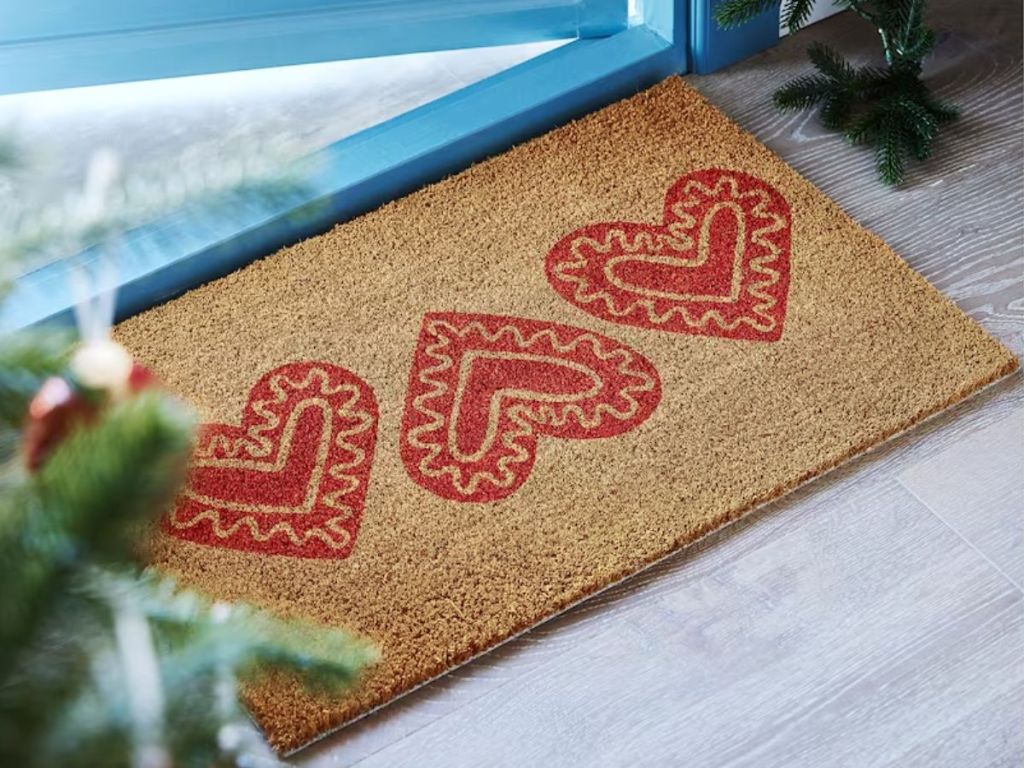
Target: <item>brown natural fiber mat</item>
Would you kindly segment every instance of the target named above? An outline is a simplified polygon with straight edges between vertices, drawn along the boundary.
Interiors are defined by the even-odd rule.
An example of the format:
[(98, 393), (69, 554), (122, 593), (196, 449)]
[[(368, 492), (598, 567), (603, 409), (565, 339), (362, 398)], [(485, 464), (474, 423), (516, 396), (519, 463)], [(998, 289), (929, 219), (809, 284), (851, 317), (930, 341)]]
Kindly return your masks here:
[(194, 403), (206, 423), (189, 486), (157, 534), (153, 557), (160, 567), (220, 598), (251, 600), (277, 611), (348, 627), (378, 642), (384, 657), (348, 696), (332, 699), (304, 692), (291, 680), (277, 678), (245, 690), (245, 701), (277, 749), (291, 751), (645, 566), (959, 400), (1016, 368), (1011, 354), (807, 181), (676, 78), (122, 323), (116, 334), (171, 389)]

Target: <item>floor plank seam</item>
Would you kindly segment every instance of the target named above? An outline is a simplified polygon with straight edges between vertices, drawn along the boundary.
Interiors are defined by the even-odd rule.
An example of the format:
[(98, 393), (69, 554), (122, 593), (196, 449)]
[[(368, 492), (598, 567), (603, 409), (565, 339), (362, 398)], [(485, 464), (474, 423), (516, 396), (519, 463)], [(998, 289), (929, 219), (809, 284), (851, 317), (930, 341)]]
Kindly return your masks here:
[(1024, 587), (1009, 575), (971, 541), (962, 535), (958, 529), (950, 523), (901, 479), (897, 477), (896, 482), (911, 495), (947, 528), (953, 532), (957, 537), (984, 560), (1004, 578), (1020, 593), (1024, 596)]

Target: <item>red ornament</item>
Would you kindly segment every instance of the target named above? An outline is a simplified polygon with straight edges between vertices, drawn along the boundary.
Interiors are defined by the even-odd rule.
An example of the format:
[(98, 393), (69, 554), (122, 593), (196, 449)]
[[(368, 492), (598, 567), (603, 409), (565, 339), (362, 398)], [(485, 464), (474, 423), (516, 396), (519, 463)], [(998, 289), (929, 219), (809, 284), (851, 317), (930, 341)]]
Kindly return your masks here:
[(156, 379), (150, 370), (134, 361), (128, 377), (127, 386), (128, 392), (134, 394), (139, 392), (156, 384)]
[(94, 419), (99, 405), (80, 394), (65, 378), (52, 377), (47, 379), (30, 403), (23, 435), (24, 457), (27, 468), (34, 472), (38, 470), (52, 451), (76, 426)]
[(72, 359), (71, 373), (74, 383), (63, 377), (52, 377), (46, 380), (30, 403), (23, 437), (25, 464), (30, 471), (37, 471), (51, 453), (75, 427), (93, 422), (103, 406), (123, 399), (153, 385), (156, 381), (150, 371), (132, 360), (126, 350), (115, 342), (106, 339), (82, 345)]

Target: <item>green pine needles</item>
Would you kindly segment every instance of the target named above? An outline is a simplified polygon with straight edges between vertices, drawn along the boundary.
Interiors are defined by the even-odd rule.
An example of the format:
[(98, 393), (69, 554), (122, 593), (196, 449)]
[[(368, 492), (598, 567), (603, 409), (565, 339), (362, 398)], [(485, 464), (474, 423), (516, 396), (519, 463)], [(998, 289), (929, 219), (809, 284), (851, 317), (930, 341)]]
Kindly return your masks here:
[[(316, 690), (341, 691), (379, 654), (374, 647), (344, 631), (267, 613), (249, 605), (217, 602), (177, 586), (170, 577), (138, 566), (148, 527), (171, 506), (184, 478), (193, 440), (194, 413), (158, 387), (104, 406), (90, 421), (82, 421), (48, 455), (40, 469), (30, 473), (23, 464), (24, 433), (29, 405), (47, 378), (57, 376), (74, 383), (69, 363), (75, 344), (74, 334), (45, 328), (0, 334), (0, 766), (27, 768), (189, 768), (277, 766), (237, 702), (240, 683), (285, 673)], [(31, 242), (9, 235), (0, 223), (0, 271), (29, 249), (10, 246)], [(74, 241), (81, 231), (57, 226), (54, 232), (65, 242)], [(19, 154), (0, 150), (0, 177)], [(116, 216), (96, 219), (107, 227)], [(129, 210), (130, 199), (113, 214)]]
[[(774, 102), (782, 110), (796, 110), (816, 106), (823, 124), (830, 130), (842, 132), (851, 143), (875, 148), (878, 174), (885, 183), (896, 186), (903, 181), (908, 160), (925, 160), (930, 156), (939, 127), (959, 117), (958, 109), (934, 97), (921, 78), (921, 61), (935, 48), (934, 32), (923, 23), (925, 0), (836, 0), (836, 4), (850, 9), (875, 27), (881, 39), (886, 66), (854, 68), (840, 54), (824, 45), (814, 43), (807, 52), (818, 72), (788, 82), (774, 94)], [(725, 0), (716, 10), (716, 20), (724, 29), (737, 26), (770, 9), (781, 6), (781, 18), (791, 31), (796, 31), (809, 19), (814, 0)]]
[(0, 338), (0, 595), (0, 766), (49, 767), (174, 768), (278, 765), (249, 726), (236, 698), (239, 683), (286, 670), (312, 688), (341, 691), (378, 655), (373, 647), (343, 631), (278, 617), (243, 604), (217, 603), (178, 586), (168, 577), (135, 565), (145, 528), (170, 505), (182, 482), (195, 422), (188, 408), (157, 389), (105, 408), (96, 422), (72, 431), (34, 475), (25, 472), (20, 458), (20, 435), (28, 400), (46, 376), (65, 373), (69, 338), (39, 330)]

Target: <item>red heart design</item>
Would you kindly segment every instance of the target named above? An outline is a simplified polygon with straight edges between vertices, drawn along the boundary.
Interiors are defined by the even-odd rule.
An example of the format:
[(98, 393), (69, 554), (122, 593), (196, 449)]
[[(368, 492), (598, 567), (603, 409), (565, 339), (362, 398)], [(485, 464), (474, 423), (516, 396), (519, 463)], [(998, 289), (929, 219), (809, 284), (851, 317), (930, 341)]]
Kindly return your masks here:
[(674, 183), (666, 195), (663, 225), (617, 222), (588, 225), (561, 239), (548, 254), (545, 271), (552, 287), (569, 302), (600, 319), (651, 329), (752, 340), (775, 341), (781, 337), (788, 293), (791, 233), (789, 205), (777, 190), (758, 178), (736, 171), (707, 169), (685, 175)]
[(314, 558), (346, 558), (352, 551), (360, 524), (375, 444), (378, 412), (373, 392), (365, 382), (344, 368), (317, 361), (287, 364), (268, 372), (251, 388), (240, 426), (208, 423), (202, 426), (186, 488), (177, 500), (175, 509), (163, 520), (163, 529), (176, 537), (209, 545), (269, 554)]
[(584, 329), (548, 322), (485, 314), (431, 313), (425, 316), (413, 362), (402, 425), (401, 455), (412, 480), (443, 498), (459, 501), (494, 501), (511, 495), (526, 481), (534, 463), (538, 436), (584, 439), (621, 435), (643, 422), (660, 402), (661, 386), (657, 371), (647, 359), (622, 343)]

